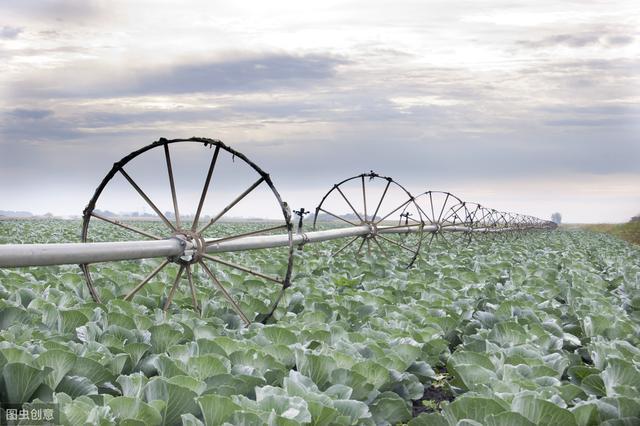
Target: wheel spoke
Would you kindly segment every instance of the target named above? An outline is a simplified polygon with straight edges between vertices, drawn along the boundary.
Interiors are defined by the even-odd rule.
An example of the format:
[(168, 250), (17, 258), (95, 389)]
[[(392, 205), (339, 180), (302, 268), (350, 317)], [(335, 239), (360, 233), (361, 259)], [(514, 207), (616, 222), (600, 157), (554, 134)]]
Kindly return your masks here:
[(468, 224), (472, 225), (475, 223), (477, 215), (477, 209), (476, 209), (472, 212), (471, 212), (467, 210), (467, 214), (465, 222), (470, 223)]
[(455, 220), (458, 219), (460, 219), (459, 215), (457, 213), (465, 206), (462, 204), (458, 204), (460, 205), (456, 210), (450, 209), (453, 210), (450, 214), (449, 212), (448, 216), (443, 220), (442, 221), (443, 223), (448, 221), (452, 216), (455, 216), (454, 222), (453, 222), (455, 225)]
[(371, 248), (370, 239), (368, 238), (366, 239), (367, 249), (368, 255), (371, 256)]
[(434, 210), (432, 193), (430, 191), (429, 193), (430, 205), (432, 214), (430, 222), (433, 223), (435, 223), (435, 214)]
[(198, 233), (201, 234), (218, 220), (238, 203), (259, 185), (264, 181), (266, 177), (262, 176), (256, 181), (248, 188), (228, 205), (222, 210), (213, 218), (209, 222), (209, 223), (202, 228)]
[(174, 282), (164, 306), (163, 311), (166, 313), (171, 303), (174, 296), (176, 290), (179, 285), (181, 277), (186, 266), (182, 265), (181, 265)]
[(428, 246), (431, 247), (432, 242), (436, 234), (436, 232), (431, 232), (430, 240), (429, 241)]
[(397, 211), (405, 206), (413, 200), (411, 199), (408, 200), (396, 208), (388, 214), (376, 222), (374, 223), (377, 224), (383, 221)]
[(217, 263), (225, 265), (253, 275), (283, 285), (285, 281), (278, 279), (280, 278), (270, 276), (250, 269), (241, 265), (236, 264), (232, 262), (224, 260), (223, 259), (206, 254), (201, 255), (207, 259)]
[(362, 241), (357, 251), (357, 254), (360, 254), (360, 252), (362, 249), (366, 239), (364, 236), (360, 238), (362, 238)]
[(218, 156), (220, 150), (220, 146), (218, 145), (215, 150), (209, 167), (203, 188), (197, 210), (192, 225), (191, 230), (196, 231), (199, 219), (203, 206), (214, 169)]
[(475, 216), (475, 211), (473, 211), (473, 212), (468, 209), (467, 210), (466, 216), (465, 218), (465, 222), (472, 223), (473, 223)]
[(228, 292), (225, 288), (206, 265), (202, 260), (199, 263), (206, 273), (211, 279), (215, 285), (225, 298), (230, 304), (232, 308), (241, 318), (246, 325), (249, 325), (251, 322), (246, 316), (241, 309), (237, 303)]
[(378, 238), (375, 238), (373, 239), (383, 254), (386, 256), (388, 255), (386, 251), (377, 239)]
[(174, 231), (177, 229), (175, 227), (164, 215), (135, 182), (126, 172), (124, 168), (120, 168), (119, 171), (139, 194), (156, 213), (163, 221), (166, 225)]
[(479, 217), (480, 217), (480, 222), (484, 224), (485, 223), (486, 223), (487, 212), (484, 209), (479, 212), (481, 213), (477, 213), (476, 216)]
[(355, 242), (361, 236), (356, 236), (343, 246), (337, 251), (330, 255), (330, 257), (334, 257), (347, 248)]
[(445, 247), (450, 247), (451, 245), (448, 238), (444, 236), (446, 231), (441, 231), (443, 232), (439, 232), (438, 234), (443, 240), (445, 244)]
[(323, 212), (340, 220), (350, 224), (354, 226), (357, 226), (357, 224), (343, 218), (335, 214), (321, 208), (318, 209), (318, 210)]
[(449, 197), (450, 195), (451, 194), (447, 193), (444, 203), (442, 205), (441, 211), (438, 217), (438, 223), (440, 223), (440, 221)]
[(195, 310), (199, 312), (200, 310), (197, 301), (196, 289), (195, 288), (192, 277), (191, 265), (187, 265), (186, 271), (189, 284), (192, 298), (192, 300)]
[(379, 201), (375, 211), (372, 217), (372, 221), (375, 221), (379, 210), (385, 197), (391, 182), (391, 180), (388, 180), (382, 195)]
[(382, 235), (378, 234), (378, 237), (390, 243), (398, 246), (414, 254), (414, 255), (418, 253), (417, 252), (393, 240)]
[(205, 245), (208, 246), (216, 244), (223, 242), (237, 239), (266, 232), (282, 229), (287, 227), (286, 223), (285, 225), (281, 225), (264, 229), (249, 232), (222, 238), (209, 241), (206, 242)]
[(361, 176), (362, 185), (363, 201), (364, 209), (365, 223), (367, 220), (367, 206), (366, 197), (365, 182), (364, 175)]
[(104, 221), (131, 231), (155, 240), (161, 240), (162, 238), (142, 230), (114, 219), (110, 219), (106, 217), (100, 215), (94, 212), (91, 212), (91, 216)]
[(340, 194), (352, 210), (359, 219), (360, 221), (364, 221), (357, 211), (356, 210), (351, 203), (347, 198), (343, 192), (339, 187), (340, 186), (336, 186), (336, 188)]
[(124, 297), (124, 300), (130, 301), (136, 293), (154, 277), (166, 266), (167, 266), (169, 262), (168, 260), (165, 260), (157, 267), (145, 278), (133, 289)]
[(481, 219), (481, 223), (482, 223), (484, 228), (490, 227), (492, 225), (489, 223), (487, 223), (487, 217), (490, 216), (490, 212), (486, 212), (485, 210)]
[(464, 238), (466, 242), (466, 245), (469, 245), (472, 240), (473, 236), (472, 232), (465, 232)]
[(176, 225), (177, 229), (181, 227), (180, 222), (180, 217), (177, 199), (175, 186), (173, 173), (170, 155), (168, 144), (164, 143), (164, 150), (167, 167), (170, 185), (175, 217)]

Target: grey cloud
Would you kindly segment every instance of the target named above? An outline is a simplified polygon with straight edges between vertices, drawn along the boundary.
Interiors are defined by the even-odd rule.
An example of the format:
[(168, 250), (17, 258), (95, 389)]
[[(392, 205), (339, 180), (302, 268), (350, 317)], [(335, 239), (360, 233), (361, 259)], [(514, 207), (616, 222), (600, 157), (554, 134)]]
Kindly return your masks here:
[(66, 69), (51, 72), (41, 79), (26, 80), (14, 86), (13, 91), (17, 96), (50, 97), (107, 97), (164, 94), (168, 95), (196, 93), (243, 93), (285, 88), (303, 89), (313, 84), (331, 79), (335, 74), (335, 68), (346, 61), (338, 57), (322, 55), (301, 55), (271, 54), (253, 58), (177, 65), (163, 69), (139, 69), (130, 71), (125, 77), (112, 79), (108, 74), (100, 80), (85, 84), (67, 85), (67, 81), (76, 79)]
[(629, 104), (633, 103), (640, 87), (639, 82), (640, 60), (627, 58), (614, 59), (588, 59), (568, 61), (555, 61), (538, 66), (516, 71), (525, 77), (531, 87), (539, 87), (541, 96), (553, 99), (558, 103), (565, 103), (570, 99), (576, 104), (608, 103), (612, 105), (620, 105), (625, 101)]
[(567, 118), (563, 119), (559, 119), (547, 120), (543, 123), (550, 126), (571, 127), (577, 126), (582, 127), (612, 127), (633, 125), (638, 123), (625, 118)]
[[(424, 68), (410, 75), (386, 80), (379, 76), (372, 85), (364, 76), (341, 73), (339, 81), (333, 81), (336, 67), (342, 62), (336, 58), (275, 55), (258, 59), (177, 67), (159, 72), (144, 73), (138, 83), (127, 86), (122, 83), (113, 93), (113, 85), (106, 85), (100, 95), (109, 96), (127, 93), (148, 94), (171, 89), (171, 93), (207, 90), (234, 94), (294, 88), (282, 97), (211, 96), (218, 108), (206, 109), (206, 96), (199, 96), (190, 108), (152, 111), (105, 106), (105, 112), (83, 111), (81, 106), (52, 114), (40, 113), (42, 126), (32, 126), (38, 112), (11, 112), (16, 125), (9, 129), (14, 137), (58, 141), (73, 139), (71, 153), (82, 153), (88, 164), (98, 164), (97, 149), (92, 152), (88, 147), (105, 145), (99, 151), (106, 152), (108, 146), (110, 158), (118, 158), (133, 149), (162, 135), (176, 137), (193, 135), (180, 133), (197, 121), (197, 129), (219, 129), (237, 140), (224, 140), (245, 153), (285, 185), (294, 185), (304, 176), (304, 185), (318, 182), (324, 186), (339, 178), (371, 169), (401, 178), (402, 183), (414, 181), (426, 185), (438, 179), (508, 178), (569, 173), (607, 173), (640, 172), (638, 163), (639, 149), (627, 124), (637, 115), (638, 109), (616, 102), (576, 107), (570, 105), (571, 98), (560, 98), (567, 106), (537, 107), (506, 98), (500, 82), (491, 85), (470, 83), (464, 71)], [(632, 61), (583, 60), (564, 63), (551, 63), (539, 76), (557, 75), (571, 79), (583, 72), (596, 77), (603, 71), (609, 76), (627, 75), (638, 66)], [(387, 99), (402, 96), (430, 96), (465, 101), (454, 105), (415, 105), (402, 108)], [(264, 128), (256, 140), (242, 139), (251, 126)], [(307, 96), (305, 88), (324, 84), (331, 85), (332, 91), (315, 90)], [(225, 67), (226, 80), (216, 81), (216, 66)], [(283, 122), (305, 123), (289, 133)], [(204, 130), (198, 136), (222, 137)], [(20, 135), (18, 126), (29, 127)], [(292, 69), (287, 73), (278, 72), (283, 67)], [(270, 134), (278, 134), (271, 139), (263, 140)]]
[(586, 59), (567, 61), (560, 60), (547, 63), (542, 66), (530, 67), (517, 71), (518, 73), (526, 75), (529, 74), (545, 74), (574, 73), (583, 72), (589, 74), (603, 71), (609, 73), (614, 72), (620, 75), (626, 74), (633, 77), (640, 69), (640, 60), (624, 58), (616, 59), (595, 59)]
[(280, 149), (269, 144), (251, 145), (259, 164), (267, 170), (273, 170), (278, 182), (295, 182), (302, 174), (305, 185), (324, 182), (327, 189), (336, 180), (371, 169), (398, 177), (401, 182), (412, 182), (426, 186), (436, 182), (472, 181), (491, 178), (504, 179), (578, 173), (640, 173), (640, 167), (636, 159), (640, 156), (640, 149), (629, 134), (588, 129), (578, 129), (572, 132), (558, 132), (557, 128), (535, 128), (526, 133), (468, 133), (452, 130), (446, 133), (441, 133), (416, 126), (399, 126), (389, 123), (383, 128), (364, 124), (351, 129), (336, 132), (329, 137), (318, 135), (307, 137), (304, 150)]
[(37, 120), (42, 119), (49, 116), (53, 114), (53, 111), (49, 110), (39, 109), (27, 109), (19, 108), (8, 111), (8, 116), (13, 117), (19, 119), (32, 119)]
[(137, 111), (106, 111), (82, 113), (74, 119), (74, 123), (78, 126), (86, 129), (125, 128), (129, 125), (157, 125), (162, 126), (168, 123), (219, 122), (233, 122), (239, 119), (244, 120), (252, 120), (256, 122), (267, 123), (271, 120), (290, 120), (311, 122), (316, 120), (339, 119), (326, 110), (326, 105), (317, 100), (313, 102), (298, 101), (280, 102), (256, 101), (250, 102), (236, 101), (214, 108), (183, 108)]
[(533, 47), (544, 47), (556, 45), (563, 45), (571, 47), (582, 47), (599, 42), (600, 36), (596, 34), (588, 34), (561, 34), (548, 37), (539, 41), (528, 44)]
[(559, 127), (599, 127), (622, 128), (630, 128), (640, 126), (640, 107), (628, 105), (595, 105), (579, 107), (571, 105), (544, 107), (536, 109), (544, 116), (552, 118), (547, 118), (543, 121), (545, 125)]
[(296, 86), (309, 81), (326, 79), (334, 75), (334, 67), (342, 62), (335, 58), (316, 55), (302, 56), (275, 55), (261, 58), (227, 62), (218, 62), (179, 66), (164, 72), (147, 74), (140, 82), (131, 88), (131, 92), (140, 94), (159, 93), (180, 93), (221, 91), (227, 92), (263, 90), (271, 87), (290, 86)]
[(106, 127), (121, 126), (131, 124), (151, 124), (161, 122), (190, 122), (202, 120), (219, 120), (226, 116), (224, 112), (217, 109), (175, 109), (165, 110), (137, 111), (131, 111), (117, 112), (113, 111), (93, 112), (83, 114), (78, 119), (79, 124), (84, 128), (98, 129)]
[(634, 39), (632, 36), (624, 35), (612, 35), (604, 34), (600, 31), (572, 34), (558, 34), (550, 36), (537, 40), (521, 40), (516, 43), (527, 48), (537, 49), (558, 46), (564, 46), (574, 48), (580, 48), (592, 45), (599, 45), (620, 46), (633, 43)]
[[(508, 130), (501, 132), (486, 130), (495, 123), (482, 121), (486, 116), (473, 117), (476, 106), (419, 106), (410, 108), (411, 114), (398, 114), (391, 103), (386, 103), (372, 92), (355, 95), (349, 112), (336, 114), (321, 111), (330, 104), (329, 100), (292, 102), (275, 109), (271, 117), (323, 119), (334, 124), (329, 132), (319, 131), (311, 123), (308, 129), (294, 136), (281, 135), (270, 140), (224, 139), (227, 143), (245, 154), (273, 176), (276, 186), (286, 195), (290, 189), (318, 187), (326, 190), (336, 181), (370, 169), (389, 175), (413, 187), (445, 190), (457, 180), (469, 182), (475, 179), (502, 179), (572, 173), (640, 173), (640, 149), (629, 129), (577, 126), (571, 123), (560, 126), (531, 125), (534, 118), (555, 114), (554, 107), (533, 111), (532, 115), (510, 125)], [(65, 114), (23, 109), (4, 114), (14, 121), (12, 126), (0, 132), (0, 140), (42, 141), (41, 147), (48, 147), (47, 152), (33, 144), (7, 144), (2, 146), (3, 156), (0, 169), (7, 174), (14, 163), (33, 164), (35, 156), (40, 155), (38, 164), (58, 181), (74, 178), (85, 186), (87, 195), (114, 160), (162, 135), (170, 137), (191, 136), (176, 133), (174, 123), (182, 121), (186, 128), (195, 120), (210, 120), (210, 129), (237, 116), (264, 124), (269, 116), (269, 101), (264, 101), (253, 111), (250, 103), (229, 104), (222, 111), (201, 109), (165, 111), (120, 111)], [(625, 107), (603, 105), (563, 110), (563, 117), (597, 119), (603, 114), (626, 116)], [(349, 108), (349, 97), (345, 93), (338, 105)], [(127, 126), (128, 123), (144, 124), (156, 122), (155, 126)], [(77, 170), (76, 158), (82, 158), (82, 170)], [(243, 127), (237, 121), (229, 120), (227, 125)], [(198, 136), (220, 137), (205, 131)], [(101, 131), (103, 127), (116, 126), (117, 130)], [(54, 154), (56, 167), (51, 164)], [(297, 108), (305, 109), (296, 115)]]
[(63, 47), (49, 48), (33, 48), (11, 49), (4, 49), (0, 47), (0, 54), (6, 57), (15, 57), (36, 56), (52, 54), (65, 53), (81, 53), (89, 51), (89, 49), (83, 47), (75, 46), (61, 46)]
[(547, 114), (554, 114), (552, 115), (565, 114), (583, 116), (604, 116), (616, 118), (623, 116), (640, 118), (640, 106), (632, 105), (602, 105), (576, 106), (569, 104), (570, 105), (556, 106), (549, 106), (536, 108), (537, 111)]
[(107, 10), (104, 6), (104, 3), (99, 0), (84, 0), (80, 1), (76, 0), (5, 0), (1, 6), (6, 10), (27, 18), (36, 18), (40, 20), (48, 20), (68, 22), (69, 21), (84, 20), (102, 15)]
[[(404, 179), (428, 182), (445, 177), (456, 179), (508, 178), (573, 173), (640, 173), (640, 147), (634, 137), (637, 133), (632, 128), (637, 110), (621, 105), (600, 105), (572, 109), (555, 107), (532, 109), (517, 116), (489, 117), (482, 111), (483, 105), (426, 105), (409, 107), (398, 113), (393, 105), (382, 103), (370, 92), (369, 107), (347, 112), (344, 122), (330, 117), (334, 125), (329, 135), (310, 131), (299, 136), (305, 141), (305, 150), (295, 150), (295, 141), (281, 140), (248, 142), (266, 169), (277, 170), (282, 180), (293, 182), (302, 172), (305, 182), (332, 182), (328, 174), (334, 174), (333, 178), (346, 177), (372, 168), (379, 172), (398, 173)], [(299, 167), (305, 164), (318, 165), (313, 167)]]
[(0, 39), (13, 39), (17, 38), (18, 35), (23, 32), (23, 28), (19, 27), (7, 26), (4, 26), (0, 27)]
[(634, 42), (634, 38), (630, 36), (622, 35), (618, 35), (620, 36), (611, 36), (606, 38), (606, 42), (611, 45), (618, 45), (616, 46), (626, 45), (630, 44)]
[(61, 31), (53, 29), (49, 29), (45, 30), (42, 30), (38, 32), (38, 36), (39, 35), (50, 40), (54, 40), (60, 38), (61, 34), (62, 34)]
[(55, 115), (53, 111), (40, 109), (14, 109), (0, 116), (0, 135), (1, 139), (17, 142), (26, 141), (28, 142), (66, 139), (79, 137), (82, 133), (76, 129), (76, 125), (73, 121), (60, 118)]

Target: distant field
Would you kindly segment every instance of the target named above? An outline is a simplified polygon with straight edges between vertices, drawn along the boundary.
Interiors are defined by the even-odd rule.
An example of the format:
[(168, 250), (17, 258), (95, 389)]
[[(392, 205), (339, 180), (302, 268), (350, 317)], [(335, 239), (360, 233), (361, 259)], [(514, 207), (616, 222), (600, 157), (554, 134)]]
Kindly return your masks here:
[(640, 222), (629, 222), (622, 224), (602, 224), (584, 225), (584, 228), (597, 232), (601, 232), (610, 234), (622, 239), (636, 244), (640, 244)]

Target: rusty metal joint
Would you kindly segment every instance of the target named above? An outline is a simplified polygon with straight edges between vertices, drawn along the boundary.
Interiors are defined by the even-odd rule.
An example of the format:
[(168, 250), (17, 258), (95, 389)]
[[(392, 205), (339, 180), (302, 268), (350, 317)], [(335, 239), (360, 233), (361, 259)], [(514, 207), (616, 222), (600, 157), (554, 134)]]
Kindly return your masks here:
[(305, 233), (304, 233), (297, 234), (301, 236), (301, 241), (298, 245), (299, 248), (303, 248), (302, 247), (310, 242), (310, 240), (307, 234)]
[(371, 222), (370, 223), (366, 223), (369, 227), (369, 234), (366, 236), (369, 238), (374, 238), (378, 233), (378, 227), (375, 223)]

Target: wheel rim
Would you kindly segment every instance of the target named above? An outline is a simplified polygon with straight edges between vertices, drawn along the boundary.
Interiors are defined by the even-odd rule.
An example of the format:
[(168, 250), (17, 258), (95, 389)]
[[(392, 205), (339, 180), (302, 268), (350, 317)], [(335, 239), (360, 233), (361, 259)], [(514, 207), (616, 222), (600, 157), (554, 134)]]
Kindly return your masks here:
[(438, 191), (426, 191), (416, 197), (416, 202), (424, 218), (425, 226), (436, 226), (435, 231), (432, 231), (430, 236), (426, 237), (426, 245), (429, 250), (433, 250), (436, 246), (448, 248), (455, 246), (452, 242), (453, 239), (466, 238), (466, 232), (448, 232), (446, 228), (457, 227), (468, 227), (468, 222), (469, 212), (465, 202), (456, 196), (448, 192)]
[[(389, 177), (379, 175), (372, 171), (345, 179), (332, 187), (324, 196), (315, 210), (313, 228), (318, 229), (320, 222), (319, 217), (336, 221), (344, 226), (355, 226), (368, 225), (370, 230), (368, 234), (349, 238), (334, 248), (330, 254), (331, 258), (343, 254), (354, 253), (358, 255), (363, 252), (370, 256), (381, 255), (387, 257), (395, 253), (400, 253), (404, 266), (409, 267), (414, 263), (419, 253), (422, 242), (422, 216), (411, 194), (401, 185)], [(384, 229), (411, 228), (412, 232), (404, 234), (384, 233)]]
[[(97, 188), (83, 213), (82, 242), (96, 241), (90, 230), (94, 227), (107, 226), (131, 237), (150, 239), (177, 238), (196, 248), (146, 267), (140, 269), (137, 284), (120, 295), (130, 301), (150, 283), (164, 277), (172, 286), (163, 290), (164, 297), (163, 310), (168, 311), (182, 282), (186, 280), (194, 309), (201, 310), (197, 300), (213, 288), (245, 325), (255, 320), (265, 322), (272, 316), (286, 288), (290, 286), (293, 258), (291, 215), (288, 206), (284, 203), (268, 175), (247, 157), (217, 140), (201, 138), (167, 140), (162, 139), (133, 152), (116, 162)], [(206, 253), (207, 245), (250, 235), (264, 235), (277, 232), (288, 234), (288, 246), (279, 249), (277, 258), (284, 261), (276, 274), (262, 270), (260, 266), (243, 264), (237, 259), (246, 260), (243, 254), (219, 254), (215, 256)], [(191, 151), (181, 152), (180, 148), (189, 144), (190, 151), (196, 143), (207, 149), (206, 174), (204, 182), (194, 193), (198, 201), (195, 213), (181, 214), (179, 200), (172, 158), (177, 152), (185, 156)], [(117, 186), (115, 180), (119, 174), (132, 190), (153, 211), (163, 227), (155, 226), (153, 232), (141, 223), (107, 217), (96, 209), (110, 185)], [(127, 165), (143, 164), (143, 157), (151, 157), (154, 151), (164, 159), (170, 197), (163, 207), (169, 207), (172, 218), (160, 208), (129, 169)], [(237, 206), (253, 202), (250, 197), (270, 197), (270, 207), (279, 217), (274, 223), (262, 222), (250, 228), (238, 231), (236, 226), (225, 223)], [(221, 181), (220, 168), (232, 170), (242, 178), (254, 179), (250, 185), (241, 187), (232, 198), (221, 203), (216, 210), (208, 207), (216, 198), (216, 179)], [(244, 275), (272, 286), (269, 291), (259, 289), (259, 300), (251, 300), (249, 306), (258, 305), (257, 311), (246, 306), (251, 295), (244, 295), (240, 282)], [(99, 265), (82, 264), (82, 269), (90, 295), (97, 302), (101, 302), (99, 289), (93, 269)], [(208, 215), (209, 210), (216, 214)]]

